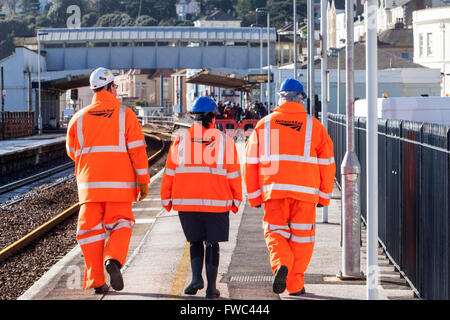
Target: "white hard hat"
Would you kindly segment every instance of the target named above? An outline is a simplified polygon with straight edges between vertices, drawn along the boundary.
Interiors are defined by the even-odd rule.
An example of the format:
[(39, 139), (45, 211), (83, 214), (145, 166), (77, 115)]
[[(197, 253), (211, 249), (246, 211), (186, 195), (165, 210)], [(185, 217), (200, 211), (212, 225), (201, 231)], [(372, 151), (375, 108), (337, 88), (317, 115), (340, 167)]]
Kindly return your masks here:
[(114, 81), (114, 76), (111, 70), (101, 67), (93, 71), (90, 76), (90, 87), (91, 89), (95, 89), (100, 88), (108, 84), (113, 81)]

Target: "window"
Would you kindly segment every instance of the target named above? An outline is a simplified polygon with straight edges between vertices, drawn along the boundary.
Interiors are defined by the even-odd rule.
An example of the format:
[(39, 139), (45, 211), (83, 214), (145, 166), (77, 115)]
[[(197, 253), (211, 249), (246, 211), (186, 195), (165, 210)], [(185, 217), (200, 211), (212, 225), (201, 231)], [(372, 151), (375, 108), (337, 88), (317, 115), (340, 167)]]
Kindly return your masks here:
[(432, 33), (427, 33), (427, 56), (431, 56), (433, 55), (432, 48)]
[(423, 49), (423, 34), (419, 34), (419, 57), (422, 57), (424, 52)]

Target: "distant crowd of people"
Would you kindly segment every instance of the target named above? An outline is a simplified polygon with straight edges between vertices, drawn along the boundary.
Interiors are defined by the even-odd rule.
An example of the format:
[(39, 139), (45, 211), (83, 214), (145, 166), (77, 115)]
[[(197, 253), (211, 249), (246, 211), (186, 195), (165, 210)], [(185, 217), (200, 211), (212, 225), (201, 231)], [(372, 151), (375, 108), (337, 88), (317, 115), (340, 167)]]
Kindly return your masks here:
[(238, 122), (242, 120), (249, 119), (260, 119), (266, 116), (269, 112), (269, 110), (267, 102), (263, 104), (257, 101), (248, 105), (247, 108), (242, 108), (239, 103), (228, 101), (224, 103), (222, 101), (218, 101), (217, 105), (218, 107), (218, 113), (216, 117), (218, 119), (232, 119)]

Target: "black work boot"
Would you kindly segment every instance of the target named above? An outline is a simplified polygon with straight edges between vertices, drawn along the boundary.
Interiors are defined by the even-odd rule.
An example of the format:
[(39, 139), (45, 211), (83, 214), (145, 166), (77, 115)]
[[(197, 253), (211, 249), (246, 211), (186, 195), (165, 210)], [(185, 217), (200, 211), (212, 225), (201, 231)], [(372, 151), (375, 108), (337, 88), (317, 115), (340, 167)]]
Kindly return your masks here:
[(288, 274), (288, 268), (285, 266), (280, 266), (276, 271), (273, 280), (272, 284), (273, 288), (273, 292), (279, 294), (285, 291), (286, 287), (286, 278)]
[(104, 294), (109, 291), (109, 286), (105, 284), (102, 284), (104, 285), (94, 288), (95, 290), (95, 294)]
[(204, 248), (202, 240), (197, 242), (190, 242), (190, 258), (192, 274), (192, 280), (190, 284), (185, 288), (184, 293), (190, 295), (195, 295), (199, 289), (203, 289), (204, 283), (202, 276), (203, 265), (204, 257)]
[(120, 269), (121, 269), (121, 265), (120, 264), (117, 260), (113, 259), (108, 259), (105, 263), (106, 269), (110, 276), (111, 286), (114, 290), (119, 291), (123, 289), (124, 285), (122, 275)]
[(218, 271), (220, 252), (219, 243), (207, 243), (206, 247), (205, 262), (207, 281), (208, 282), (206, 292), (206, 299), (212, 299), (220, 297), (220, 291), (216, 287), (216, 282)]
[(305, 294), (306, 290), (305, 292), (305, 287), (303, 287), (300, 291), (293, 293), (289, 293), (290, 296), (299, 296)]

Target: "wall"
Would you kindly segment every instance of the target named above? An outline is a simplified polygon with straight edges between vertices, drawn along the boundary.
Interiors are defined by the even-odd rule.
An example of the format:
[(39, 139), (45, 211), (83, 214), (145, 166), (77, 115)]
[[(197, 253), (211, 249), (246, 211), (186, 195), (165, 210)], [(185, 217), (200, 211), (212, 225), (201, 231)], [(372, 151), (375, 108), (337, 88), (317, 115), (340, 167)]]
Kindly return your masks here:
[[(450, 94), (450, 65), (450, 6), (443, 8), (433, 8), (415, 11), (413, 15), (414, 47), (414, 62), (432, 68), (439, 68), (444, 75), (441, 90), (441, 95)], [(428, 52), (428, 40), (431, 40), (431, 45), (432, 53)], [(420, 48), (421, 35), (422, 37), (422, 56)]]

